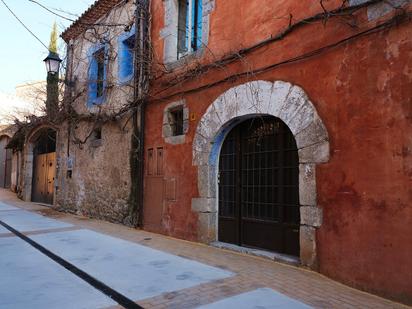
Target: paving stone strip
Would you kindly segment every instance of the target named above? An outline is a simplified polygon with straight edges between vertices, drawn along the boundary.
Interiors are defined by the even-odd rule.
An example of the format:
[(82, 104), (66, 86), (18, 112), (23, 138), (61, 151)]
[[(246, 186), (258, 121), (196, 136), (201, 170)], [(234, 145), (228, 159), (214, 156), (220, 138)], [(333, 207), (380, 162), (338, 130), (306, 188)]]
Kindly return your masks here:
[(129, 309), (144, 309), (142, 307), (131, 300), (125, 296), (114, 290), (102, 282), (91, 276), (74, 265), (67, 261), (63, 259), (23, 234), (18, 231), (4, 222), (0, 220), (0, 224), (5, 228), (51, 259), (77, 276), (88, 283), (92, 286), (106, 295), (112, 299), (125, 308)]

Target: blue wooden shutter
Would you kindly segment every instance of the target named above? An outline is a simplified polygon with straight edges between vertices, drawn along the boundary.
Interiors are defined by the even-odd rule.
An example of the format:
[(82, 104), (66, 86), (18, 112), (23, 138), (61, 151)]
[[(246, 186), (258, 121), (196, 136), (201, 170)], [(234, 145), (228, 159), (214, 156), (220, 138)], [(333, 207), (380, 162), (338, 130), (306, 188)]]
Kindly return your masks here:
[(202, 17), (203, 9), (202, 0), (191, 0), (193, 1), (192, 6), (192, 34), (191, 41), (192, 49), (194, 50), (198, 50), (202, 45)]
[(98, 67), (97, 62), (93, 54), (89, 58), (90, 62), (88, 76), (88, 101), (87, 103), (88, 107), (94, 106), (93, 105), (96, 98), (97, 90), (97, 82), (96, 84), (97, 78), (97, 71)]
[(135, 43), (134, 42), (135, 38), (134, 33), (127, 38), (120, 41), (119, 46), (119, 78), (120, 82), (126, 82), (130, 80), (133, 76), (133, 72), (134, 68), (133, 66), (134, 62), (134, 47)]

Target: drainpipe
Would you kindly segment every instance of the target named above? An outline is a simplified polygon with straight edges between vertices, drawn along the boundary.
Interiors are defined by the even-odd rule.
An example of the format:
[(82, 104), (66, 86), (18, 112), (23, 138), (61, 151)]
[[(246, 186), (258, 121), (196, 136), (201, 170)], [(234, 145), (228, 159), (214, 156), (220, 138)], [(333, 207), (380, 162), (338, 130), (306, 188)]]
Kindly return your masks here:
[(134, 88), (134, 100), (132, 148), (131, 161), (131, 173), (132, 181), (130, 202), (132, 202), (131, 223), (139, 227), (143, 226), (144, 178), (144, 149), (145, 127), (145, 112), (147, 101), (147, 96), (149, 89), (149, 73), (150, 53), (149, 44), (150, 40), (149, 29), (149, 18), (150, 0), (136, 0), (135, 25), (135, 56), (134, 67), (135, 71)]

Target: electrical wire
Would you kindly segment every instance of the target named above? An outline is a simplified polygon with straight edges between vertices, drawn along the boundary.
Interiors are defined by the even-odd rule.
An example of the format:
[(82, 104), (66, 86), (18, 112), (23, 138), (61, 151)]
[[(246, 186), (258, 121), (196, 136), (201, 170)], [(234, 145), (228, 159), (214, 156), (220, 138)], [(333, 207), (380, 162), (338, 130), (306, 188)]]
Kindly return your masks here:
[(42, 4), (34, 0), (28, 0), (28, 1), (38, 5), (39, 6), (49, 12), (61, 18), (69, 21), (73, 22), (76, 20), (67, 17), (55, 12), (51, 9), (50, 9)]
[(35, 39), (39, 42), (48, 50), (49, 50), (47, 46), (28, 28), (23, 22), (13, 11), (6, 3), (4, 0), (0, 0), (3, 4), (8, 10), (17, 20)]
[[(412, 12), (407, 12), (400, 15), (396, 15), (390, 19), (365, 30), (349, 36), (331, 44), (322, 47), (288, 59), (246, 72), (236, 73), (211, 83), (186, 90), (176, 92), (160, 97), (155, 97), (166, 90), (160, 90), (152, 95), (152, 99), (151, 102), (162, 102), (177, 96), (181, 96), (197, 92), (225, 83), (229, 82), (252, 75), (255, 75), (263, 73), (285, 65), (303, 61), (338, 47), (351, 41), (359, 38), (364, 37), (403, 23), (410, 22), (412, 19)], [(165, 89), (167, 90), (179, 84), (174, 84)]]
[[(116, 23), (108, 23), (110, 24), (102, 23), (86, 23), (82, 22), (81, 23), (79, 19), (76, 20), (65, 16), (55, 12), (56, 9), (52, 9), (35, 0), (27, 0), (39, 6), (50, 13), (56, 16), (71, 22), (86, 26), (97, 26), (116, 27), (123, 27), (128, 26), (128, 24)], [(67, 14), (74, 15), (76, 14), (69, 13)]]

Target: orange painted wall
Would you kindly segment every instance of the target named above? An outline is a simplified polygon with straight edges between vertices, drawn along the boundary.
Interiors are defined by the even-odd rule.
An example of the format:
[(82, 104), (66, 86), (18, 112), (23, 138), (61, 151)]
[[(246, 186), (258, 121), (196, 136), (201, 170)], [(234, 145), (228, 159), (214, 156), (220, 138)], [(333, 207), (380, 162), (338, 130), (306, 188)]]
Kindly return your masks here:
[[(197, 240), (197, 215), (191, 211), (191, 199), (197, 197), (197, 170), (192, 164), (192, 141), (199, 119), (211, 103), (227, 89), (251, 80), (287, 81), (302, 87), (313, 102), (329, 133), (331, 148), (330, 162), (317, 167), (318, 205), (323, 208), (324, 220), (317, 234), (319, 270), (330, 277), (350, 285), (407, 303), (412, 303), (412, 29), (410, 21), (402, 22), (397, 26), (349, 41), (305, 60), (281, 66), (260, 74), (238, 79), (185, 95), (169, 96), (182, 91), (196, 88), (234, 74), (269, 65), (336, 42), (364, 30), (392, 17), (391, 13), (368, 23), (365, 9), (356, 13), (354, 18), (331, 18), (325, 23), (317, 22), (298, 29), (281, 41), (263, 47), (236, 62), (221, 68), (212, 69), (200, 76), (195, 76), (188, 81), (166, 89), (167, 84), (188, 68), (184, 67), (167, 74), (160, 71), (163, 55), (164, 42), (159, 33), (164, 26), (163, 0), (152, 0), (152, 38), (154, 50), (154, 74), (160, 77), (152, 81), (152, 101), (148, 106), (146, 120), (146, 148), (163, 146), (165, 151), (165, 176), (177, 178), (177, 201), (164, 204), (163, 233), (188, 240)], [(256, 1), (236, 0), (215, 0), (215, 10), (211, 13), (208, 50), (193, 65), (209, 63), (225, 55), (256, 43), (278, 33), (288, 25), (290, 13), (294, 21), (323, 11), (318, 1), (262, 0)], [(195, 119), (191, 121), (185, 143), (180, 145), (167, 145), (162, 137), (163, 110), (166, 104), (184, 98)], [(327, 1), (328, 8), (336, 7), (341, 1)], [(358, 28), (348, 26), (356, 21)]]

